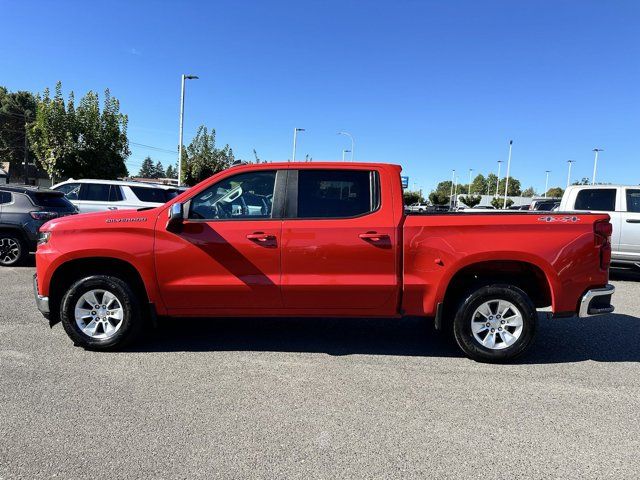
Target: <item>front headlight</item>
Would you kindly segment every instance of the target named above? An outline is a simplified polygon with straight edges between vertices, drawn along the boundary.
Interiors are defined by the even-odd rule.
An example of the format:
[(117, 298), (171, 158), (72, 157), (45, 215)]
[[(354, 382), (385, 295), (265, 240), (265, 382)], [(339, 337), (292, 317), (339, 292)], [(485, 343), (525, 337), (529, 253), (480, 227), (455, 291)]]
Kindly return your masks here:
[(50, 231), (46, 231), (44, 232), (40, 232), (38, 233), (37, 244), (39, 245), (47, 244), (51, 236), (51, 232)]

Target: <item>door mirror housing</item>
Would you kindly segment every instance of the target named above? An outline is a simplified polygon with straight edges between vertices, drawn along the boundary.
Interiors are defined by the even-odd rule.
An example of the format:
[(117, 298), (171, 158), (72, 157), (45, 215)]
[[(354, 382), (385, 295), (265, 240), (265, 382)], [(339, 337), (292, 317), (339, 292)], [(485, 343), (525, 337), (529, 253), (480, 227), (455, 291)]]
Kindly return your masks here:
[(183, 210), (183, 204), (178, 202), (171, 205), (170, 209), (168, 211), (168, 221), (166, 227), (168, 231), (176, 233), (181, 231), (184, 219)]

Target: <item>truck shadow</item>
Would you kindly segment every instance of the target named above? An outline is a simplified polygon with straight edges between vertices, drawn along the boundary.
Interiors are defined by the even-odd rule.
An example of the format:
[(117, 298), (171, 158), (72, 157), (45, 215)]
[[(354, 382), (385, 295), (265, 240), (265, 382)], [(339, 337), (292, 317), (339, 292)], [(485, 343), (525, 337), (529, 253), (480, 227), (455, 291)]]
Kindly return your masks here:
[(640, 281), (640, 271), (635, 269), (611, 268), (610, 271), (610, 280), (629, 281)]
[[(131, 350), (148, 352), (171, 351), (265, 351), (323, 353), (338, 356), (358, 354), (439, 357), (463, 357), (449, 335), (434, 331), (431, 321), (421, 319), (354, 319), (336, 318), (314, 319), (291, 318), (231, 319), (175, 319), (162, 321), (157, 329), (143, 341), (133, 346)], [(569, 363), (590, 360), (601, 362), (640, 362), (640, 318), (619, 314), (582, 319), (575, 318), (551, 320), (541, 314), (537, 338), (529, 352), (515, 363), (530, 364)]]

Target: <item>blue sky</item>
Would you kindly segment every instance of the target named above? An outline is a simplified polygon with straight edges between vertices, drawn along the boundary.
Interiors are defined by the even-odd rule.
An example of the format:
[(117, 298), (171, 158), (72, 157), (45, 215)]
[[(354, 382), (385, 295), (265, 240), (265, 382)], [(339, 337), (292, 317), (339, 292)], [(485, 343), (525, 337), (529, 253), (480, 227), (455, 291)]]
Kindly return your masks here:
[[(253, 159), (253, 147), (264, 160), (290, 159), (293, 127), (307, 128), (299, 137), (298, 158), (308, 153), (315, 159), (339, 159), (349, 140), (335, 133), (345, 129), (355, 135), (355, 160), (401, 163), (412, 184), (429, 189), (439, 180), (450, 178), (452, 167), (460, 173), (460, 181), (467, 182), (469, 168), (485, 173), (495, 170), (497, 160), (506, 160), (509, 138), (514, 140), (512, 175), (542, 191), (546, 169), (552, 170), (550, 184), (565, 186), (568, 159), (575, 160), (573, 177), (591, 177), (594, 146), (605, 148), (599, 160), (598, 181), (640, 184), (640, 1), (319, 1), (93, 2), (0, 1), (4, 27), (0, 31), (0, 83), (13, 90), (41, 91), (59, 80), (78, 97), (90, 89), (101, 92), (108, 86), (129, 118), (129, 141), (169, 150), (177, 150), (180, 74), (195, 73), (201, 78), (188, 83), (185, 130), (186, 144), (201, 123), (216, 129), (219, 145), (230, 144), (239, 158)], [(134, 173), (147, 154), (167, 165), (178, 155), (134, 146), (128, 164)]]

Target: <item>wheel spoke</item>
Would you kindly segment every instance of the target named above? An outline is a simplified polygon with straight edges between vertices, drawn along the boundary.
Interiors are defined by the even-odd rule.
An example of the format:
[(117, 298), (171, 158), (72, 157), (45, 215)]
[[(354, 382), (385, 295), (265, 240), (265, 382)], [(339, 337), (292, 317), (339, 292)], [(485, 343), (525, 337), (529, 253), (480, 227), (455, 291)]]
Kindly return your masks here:
[(486, 336), (482, 342), (487, 348), (494, 348), (496, 339), (496, 337), (495, 333), (493, 333), (489, 332)]
[(123, 311), (121, 308), (117, 308), (119, 309), (111, 310), (111, 317), (118, 320), (122, 320), (123, 318)]
[(523, 325), (523, 321), (521, 315), (517, 313), (513, 315), (513, 316), (505, 318), (506, 324), (508, 326), (520, 327)]
[(472, 332), (476, 334), (478, 334), (488, 330), (488, 328), (484, 322), (481, 322), (475, 321), (473, 322), (472, 323)]
[(90, 336), (94, 336), (96, 333), (99, 323), (95, 320), (93, 320), (87, 324), (83, 329), (84, 333), (85, 333)]
[(516, 338), (512, 334), (505, 330), (499, 332), (503, 342), (508, 346), (515, 342)]
[(490, 308), (489, 303), (490, 302), (487, 302), (483, 304), (477, 309), (477, 312), (481, 314), (483, 316), (488, 319), (488, 317), (493, 315), (493, 313)]
[(75, 310), (75, 314), (77, 318), (79, 318), (78, 317), (83, 319), (88, 317), (92, 317), (91, 312), (93, 310), (81, 308), (76, 308)]
[(97, 291), (93, 290), (92, 290), (86, 293), (85, 293), (83, 297), (87, 303), (91, 305), (92, 307), (96, 305), (99, 305), (95, 292)]
[(108, 292), (104, 292), (102, 299), (102, 304), (106, 306), (107, 310), (116, 298), (112, 293)]

